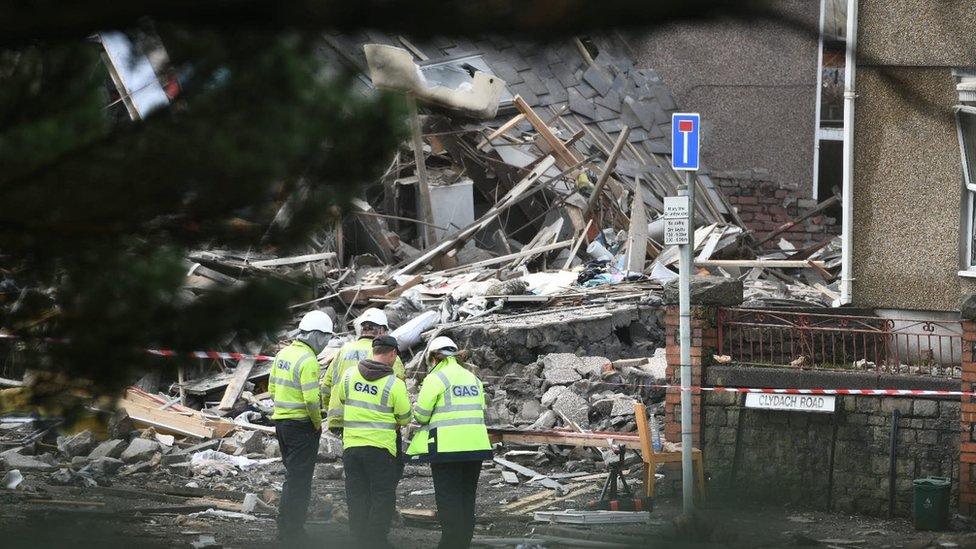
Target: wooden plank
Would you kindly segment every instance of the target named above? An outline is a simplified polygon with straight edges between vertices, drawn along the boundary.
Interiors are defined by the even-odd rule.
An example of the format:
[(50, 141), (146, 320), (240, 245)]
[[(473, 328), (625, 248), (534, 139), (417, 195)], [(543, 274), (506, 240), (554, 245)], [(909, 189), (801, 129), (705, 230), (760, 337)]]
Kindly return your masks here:
[(582, 495), (600, 490), (603, 488), (598, 484), (591, 484), (569, 492), (564, 495), (546, 500), (538, 503), (531, 504), (525, 507), (520, 507), (516, 508), (519, 513), (530, 513), (558, 502), (577, 498)]
[(340, 298), (346, 303), (351, 304), (365, 303), (372, 297), (381, 297), (385, 295), (390, 291), (390, 287), (386, 285), (374, 284), (364, 284), (362, 285), (349, 286), (340, 290), (338, 293)]
[(503, 135), (525, 119), (526, 117), (524, 113), (519, 113), (490, 134), (486, 138), (478, 147), (479, 150), (484, 150), (484, 147), (489, 144), (495, 139)]
[(410, 125), (416, 172), (418, 179), (419, 202), (421, 217), (426, 223), (423, 227), (423, 231), (425, 247), (432, 246), (436, 240), (434, 229), (428, 224), (433, 224), (433, 211), (426, 165), (426, 161), (423, 150), (423, 141), (416, 99), (412, 94), (406, 94), (410, 111)]
[(534, 521), (573, 524), (607, 524), (640, 523), (647, 522), (650, 518), (650, 513), (646, 511), (610, 511), (596, 510), (592, 511), (584, 510), (563, 510), (559, 511), (540, 511), (534, 512)]
[[(254, 359), (245, 359), (238, 362), (238, 364), (218, 406), (218, 410), (230, 410), (234, 407), (253, 368), (256, 362)], [(251, 354), (256, 354), (260, 349), (252, 347), (250, 349)]]
[(187, 276), (196, 275), (201, 276), (214, 281), (218, 283), (233, 286), (241, 284), (240, 280), (204, 266), (199, 263), (194, 263), (187, 273)]
[(573, 240), (565, 240), (559, 242), (530, 249), (525, 250), (504, 256), (488, 259), (442, 271), (438, 274), (448, 275), (457, 274), (470, 270), (506, 262), (516, 259), (529, 257), (562, 248), (567, 247), (573, 243)]
[(413, 44), (405, 37), (399, 34), (397, 37), (401, 44), (408, 50), (416, 57), (421, 61), (425, 61), (429, 60), (429, 57), (421, 51), (418, 47)]
[[(187, 393), (193, 395), (202, 396), (208, 393), (222, 389), (229, 383), (234, 371), (229, 370), (225, 373), (221, 373), (211, 376), (188, 381), (184, 387)], [(272, 361), (265, 361), (255, 366), (252, 370), (249, 376), (249, 380), (254, 380), (269, 375), (272, 365)], [(158, 402), (161, 404), (165, 402)], [(193, 411), (199, 413), (199, 411)]]
[(762, 259), (757, 259), (753, 260), (695, 260), (695, 266), (732, 267), (752, 267), (775, 268), (797, 268), (824, 267), (825, 261), (799, 260), (784, 260)]
[(624, 269), (628, 271), (642, 273), (645, 267), (648, 237), (648, 225), (645, 210), (645, 205), (642, 192), (642, 186), (639, 182), (636, 186), (630, 213), (630, 223), (626, 242), (627, 248), (624, 265)]
[(124, 399), (119, 401), (118, 406), (126, 411), (131, 419), (135, 422), (153, 426), (159, 431), (201, 438), (210, 438), (214, 436), (213, 430), (202, 423), (199, 419), (184, 416), (169, 410), (163, 411)]
[(653, 467), (654, 463), (653, 456), (654, 455), (646, 407), (643, 403), (637, 402), (634, 407), (635, 418), (638, 430), (639, 448), (643, 461)]
[(246, 494), (243, 492), (224, 490), (217, 490), (202, 488), (196, 488), (158, 483), (150, 483), (146, 485), (146, 489), (156, 493), (167, 494), (178, 496), (200, 498), (216, 498), (238, 502), (243, 502)]
[(610, 436), (579, 436), (583, 435), (591, 435), (591, 433), (566, 433), (544, 432), (528, 432), (522, 433), (512, 432), (514, 433), (493, 434), (496, 440), (505, 443), (553, 445), (600, 448), (609, 448), (613, 445), (620, 444), (635, 445), (639, 443), (639, 438), (632, 433), (614, 433)]
[(415, 275), (405, 283), (400, 285), (381, 297), (385, 299), (394, 299), (402, 295), (405, 291), (418, 285), (422, 282), (423, 278), (421, 275)]
[(825, 285), (820, 283), (815, 283), (814, 287), (829, 299), (833, 301), (839, 300), (840, 296), (835, 292), (831, 290)]
[(24, 500), (24, 503), (29, 503), (70, 506), (77, 507), (101, 507), (105, 506), (105, 502), (74, 500), (46, 499), (38, 498), (32, 499)]
[(579, 159), (565, 146), (563, 142), (556, 137), (548, 126), (528, 104), (517, 94), (513, 100), (516, 107), (525, 117), (546, 143), (552, 150), (555, 156), (562, 165), (563, 168), (568, 168), (579, 163)]
[(545, 487), (557, 490), (561, 493), (566, 492), (566, 486), (535, 471), (529, 468), (502, 458), (496, 457), (492, 460), (498, 464), (530, 478), (537, 479), (538, 483)]
[[(527, 246), (523, 247), (521, 252), (525, 252), (534, 248), (539, 247), (539, 243), (544, 243), (548, 241), (548, 245), (556, 242), (561, 231), (564, 221), (563, 217), (558, 217), (550, 224), (542, 228)], [(529, 254), (513, 261), (509, 268), (516, 269), (530, 260), (535, 254)], [(567, 246), (572, 244), (571, 240)]]
[(566, 261), (561, 269), (567, 270), (572, 266), (572, 261), (576, 256), (581, 245), (586, 239), (587, 234), (593, 222), (593, 219), (588, 220), (586, 225), (580, 233), (576, 241), (571, 249)]
[(284, 266), (311, 262), (336, 258), (336, 253), (332, 252), (325, 252), (321, 253), (308, 254), (282, 258), (249, 262), (250, 265), (258, 267), (267, 267)]
[(723, 227), (714, 231), (710, 234), (696, 260), (709, 260), (715, 251), (718, 244), (725, 232), (725, 228)]
[(22, 387), (26, 384), (23, 381), (5, 378), (0, 377), (0, 386), (15, 387)]
[(630, 127), (624, 126), (610, 153), (587, 204), (583, 213), (584, 217), (591, 214), (607, 182), (610, 178), (616, 163), (628, 138), (630, 131)]
[[(807, 259), (806, 263), (820, 275), (825, 281), (833, 279), (833, 277), (830, 272), (826, 271), (823, 267), (823, 265), (818, 265), (816, 261)], [(825, 263), (824, 261), (819, 263)]]

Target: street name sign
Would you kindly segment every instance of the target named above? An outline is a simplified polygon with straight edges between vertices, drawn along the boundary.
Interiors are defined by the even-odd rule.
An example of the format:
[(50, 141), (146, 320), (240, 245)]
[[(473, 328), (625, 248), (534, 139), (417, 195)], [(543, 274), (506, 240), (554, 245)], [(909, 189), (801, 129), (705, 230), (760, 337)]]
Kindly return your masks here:
[(747, 393), (745, 407), (748, 408), (788, 411), (831, 413), (835, 411), (835, 396), (829, 395), (776, 394), (764, 393)]
[(672, 166), (674, 170), (695, 171), (699, 170), (700, 118), (699, 113), (672, 113)]

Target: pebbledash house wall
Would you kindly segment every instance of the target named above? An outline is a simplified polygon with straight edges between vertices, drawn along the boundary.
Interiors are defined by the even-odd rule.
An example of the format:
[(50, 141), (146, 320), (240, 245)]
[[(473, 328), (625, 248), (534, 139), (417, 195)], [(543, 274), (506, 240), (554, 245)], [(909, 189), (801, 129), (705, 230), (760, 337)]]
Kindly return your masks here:
[[(638, 66), (655, 69), (668, 85), (681, 109), (701, 113), (703, 122), (702, 156), (704, 164), (715, 170), (743, 170), (758, 167), (768, 169), (772, 180), (795, 186), (795, 197), (810, 197), (812, 188), (818, 53), (818, 41), (815, 33), (806, 33), (770, 20), (759, 22), (737, 22), (721, 20), (715, 22), (699, 21), (670, 25), (630, 37), (628, 43), (632, 46)], [(800, 23), (810, 29), (818, 29), (821, 2), (814, 0), (778, 0), (769, 7), (784, 14), (788, 21)]]
[(928, 0), (860, 0), (858, 18), (858, 58), (855, 90), (852, 285), (853, 305), (860, 307), (938, 311), (958, 311), (961, 294), (976, 290), (976, 281), (958, 276), (960, 268), (962, 185), (961, 158), (952, 107), (959, 102), (951, 69), (976, 66), (976, 11), (969, 2), (932, 2)]
[[(885, 516), (889, 509), (889, 473), (894, 464), (894, 515), (907, 516), (911, 514), (912, 480), (926, 476), (943, 476), (952, 478), (952, 502), (961, 512), (972, 513), (976, 508), (976, 401), (967, 397), (909, 397), (837, 396), (834, 414), (745, 409), (743, 394), (701, 391), (693, 394), (693, 427), (696, 447), (702, 448), (710, 498), (780, 502), (806, 509), (820, 509)], [(976, 378), (974, 351), (976, 344), (976, 322), (963, 321), (962, 380), (930, 377), (886, 375), (868, 372), (834, 372), (715, 364), (712, 359), (717, 345), (717, 309), (697, 305), (693, 309), (693, 386), (804, 388), (880, 388), (971, 391)], [(676, 306), (668, 306), (665, 315), (669, 383), (679, 384), (678, 314)], [(672, 442), (680, 442), (680, 395), (677, 389), (668, 389), (665, 404), (665, 438)], [(671, 467), (665, 475), (678, 478), (680, 472)], [(892, 426), (896, 426), (894, 447), (891, 440)]]

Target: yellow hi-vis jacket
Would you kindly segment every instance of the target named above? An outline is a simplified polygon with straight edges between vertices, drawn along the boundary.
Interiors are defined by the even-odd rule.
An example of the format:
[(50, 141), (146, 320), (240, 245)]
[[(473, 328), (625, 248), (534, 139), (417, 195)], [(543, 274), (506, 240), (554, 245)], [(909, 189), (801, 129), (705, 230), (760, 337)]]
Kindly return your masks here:
[(404, 381), (391, 374), (372, 381), (366, 379), (356, 367), (347, 370), (331, 394), (328, 413), (330, 426), (343, 427), (343, 448), (369, 446), (387, 449), (396, 458), (399, 454), (396, 441), (397, 427), (409, 423), (411, 415), (411, 406)]
[[(322, 408), (328, 410), (332, 391), (342, 378), (343, 374), (351, 368), (357, 367), (360, 361), (373, 358), (372, 347), (372, 338), (364, 336), (355, 341), (343, 345), (329, 366), (323, 379), (320, 388), (322, 399)], [(405, 378), (405, 370), (401, 360), (398, 356), (393, 365), (393, 372), (400, 380)], [(339, 423), (330, 418), (327, 422), (328, 428), (336, 428), (340, 427)]]
[(406, 452), (411, 461), (449, 462), (454, 461), (475, 461), (493, 458), (492, 449), (485, 424), (485, 397), (482, 383), (475, 375), (460, 365), (454, 357), (448, 357), (433, 368), (423, 382), (414, 409), (414, 419), (423, 426), (414, 436)]
[(274, 412), (271, 418), (275, 420), (288, 419), (310, 419), (316, 429), (321, 429), (322, 418), (320, 405), (319, 376), (319, 364), (314, 351), (304, 342), (294, 341), (275, 356), (269, 379), (269, 391), (274, 401)]

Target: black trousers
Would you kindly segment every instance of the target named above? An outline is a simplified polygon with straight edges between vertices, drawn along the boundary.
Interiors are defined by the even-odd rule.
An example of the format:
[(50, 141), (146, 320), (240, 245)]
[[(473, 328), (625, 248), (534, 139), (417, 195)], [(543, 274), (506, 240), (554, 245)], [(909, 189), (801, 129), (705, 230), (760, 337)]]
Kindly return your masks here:
[(482, 465), (482, 461), (461, 461), (457, 462), (437, 463), (431, 464), (438, 518), (442, 531), (438, 549), (465, 549), (469, 547), (474, 532), (476, 492)]
[(400, 461), (383, 448), (375, 447), (352, 447), (344, 450), (343, 456), (346, 496), (350, 529), (359, 544), (369, 549), (390, 547), (387, 537), (395, 509), (396, 488), (402, 473)]
[(320, 433), (309, 420), (277, 420), (275, 424), (276, 435), (286, 470), (286, 475), (279, 504), (277, 521), (279, 534), (285, 536), (296, 534), (303, 530), (307, 514), (311, 490), (311, 484), (318, 452)]

